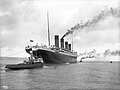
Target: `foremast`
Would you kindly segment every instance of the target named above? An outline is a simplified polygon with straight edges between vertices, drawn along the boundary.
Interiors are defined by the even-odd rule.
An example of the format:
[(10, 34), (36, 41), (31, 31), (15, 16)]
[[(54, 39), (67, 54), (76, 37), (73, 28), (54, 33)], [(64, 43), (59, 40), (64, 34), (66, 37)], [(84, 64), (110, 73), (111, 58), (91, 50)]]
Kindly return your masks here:
[(47, 17), (48, 29), (48, 45), (50, 48), (50, 35), (49, 22), (49, 14), (47, 10)]

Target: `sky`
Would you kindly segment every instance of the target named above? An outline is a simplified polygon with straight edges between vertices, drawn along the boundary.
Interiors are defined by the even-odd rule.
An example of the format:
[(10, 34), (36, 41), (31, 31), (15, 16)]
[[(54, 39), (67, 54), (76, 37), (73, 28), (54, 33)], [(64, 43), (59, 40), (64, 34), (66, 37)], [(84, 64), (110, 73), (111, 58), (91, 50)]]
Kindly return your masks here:
[[(84, 22), (87, 20), (92, 18), (98, 14), (103, 10), (110, 7), (115, 8), (120, 8), (120, 1), (118, 0), (0, 0), (0, 38), (1, 56), (18, 56), (22, 57), (24, 56), (28, 56), (28, 55), (25, 51), (25, 46), (29, 45), (30, 43), (30, 39), (34, 40), (34, 44), (38, 43), (40, 45), (48, 45), (47, 34), (47, 10), (49, 14), (50, 26), (50, 33), (51, 43), (53, 46), (54, 42), (54, 35), (59, 35), (61, 39), (61, 37), (67, 32), (67, 29), (69, 29), (78, 23)], [(66, 36), (64, 40), (68, 40), (70, 44), (72, 36), (73, 38), (74, 46), (73, 44), (74, 51), (77, 51), (78, 53), (83, 52), (87, 50), (91, 50), (96, 49), (99, 51), (101, 51), (109, 48), (114, 49), (118, 48), (120, 44), (119, 35), (120, 35), (119, 31), (120, 21), (119, 17), (109, 16), (103, 20), (99, 22), (96, 26), (86, 28), (82, 30), (77, 30), (71, 35)]]

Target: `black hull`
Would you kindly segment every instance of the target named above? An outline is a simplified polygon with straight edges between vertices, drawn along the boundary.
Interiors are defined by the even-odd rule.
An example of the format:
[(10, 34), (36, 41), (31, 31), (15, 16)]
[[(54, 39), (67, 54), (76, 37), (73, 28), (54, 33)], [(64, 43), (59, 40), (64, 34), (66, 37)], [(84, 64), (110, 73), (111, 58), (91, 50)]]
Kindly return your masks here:
[[(77, 61), (77, 55), (75, 55), (71, 53), (67, 53), (59, 52), (52, 50), (39, 49), (35, 51), (33, 51), (33, 56), (37, 56), (37, 57), (41, 56), (42, 57), (45, 64), (56, 64), (69, 63), (76, 63)], [(26, 50), (28, 54), (30, 51), (29, 49)]]
[(37, 63), (33, 64), (9, 64), (4, 67), (10, 69), (15, 70), (24, 69), (28, 69), (41, 68), (43, 67), (43, 63)]

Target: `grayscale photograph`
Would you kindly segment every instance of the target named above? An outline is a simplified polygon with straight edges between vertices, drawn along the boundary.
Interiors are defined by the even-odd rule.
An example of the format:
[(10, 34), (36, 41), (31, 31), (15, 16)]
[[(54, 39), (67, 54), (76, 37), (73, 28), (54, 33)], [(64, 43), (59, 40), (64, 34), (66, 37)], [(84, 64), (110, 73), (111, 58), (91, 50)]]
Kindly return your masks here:
[(0, 90), (120, 90), (120, 0), (0, 0)]

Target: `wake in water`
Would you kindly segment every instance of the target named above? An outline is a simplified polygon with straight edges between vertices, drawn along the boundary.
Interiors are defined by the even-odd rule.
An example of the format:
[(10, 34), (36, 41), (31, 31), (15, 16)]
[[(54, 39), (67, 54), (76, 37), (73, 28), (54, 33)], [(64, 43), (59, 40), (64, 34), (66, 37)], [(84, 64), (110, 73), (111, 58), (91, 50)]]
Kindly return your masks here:
[(5, 65), (6, 64), (0, 64), (0, 71), (6, 70)]
[(48, 69), (50, 67), (46, 66), (43, 66), (43, 68)]
[(71, 64), (69, 63), (64, 63), (67, 64)]

